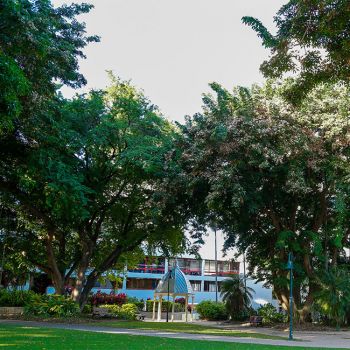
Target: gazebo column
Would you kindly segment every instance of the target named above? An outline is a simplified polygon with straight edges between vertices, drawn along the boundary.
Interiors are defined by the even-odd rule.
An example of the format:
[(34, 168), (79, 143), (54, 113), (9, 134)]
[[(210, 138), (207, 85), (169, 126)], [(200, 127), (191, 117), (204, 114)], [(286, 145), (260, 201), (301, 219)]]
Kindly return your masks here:
[(173, 295), (172, 312), (171, 310), (171, 320), (173, 323), (174, 319), (174, 315), (175, 303), (175, 295)]
[(157, 320), (158, 322), (161, 321), (161, 317), (162, 305), (162, 296), (160, 296), (158, 306), (158, 316)]
[(186, 295), (185, 298), (185, 322), (188, 322), (188, 295)]
[(156, 300), (156, 296), (154, 296), (153, 303), (152, 318), (153, 322), (155, 319), (155, 310)]

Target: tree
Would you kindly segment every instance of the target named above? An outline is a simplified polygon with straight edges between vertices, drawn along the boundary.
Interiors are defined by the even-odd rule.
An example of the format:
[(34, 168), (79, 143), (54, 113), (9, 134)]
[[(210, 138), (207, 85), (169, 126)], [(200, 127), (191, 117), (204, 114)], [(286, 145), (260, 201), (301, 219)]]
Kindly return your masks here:
[[(57, 112), (62, 103), (57, 91), (62, 84), (76, 88), (85, 84), (85, 78), (79, 73), (78, 59), (85, 57), (82, 50), (89, 42), (98, 41), (98, 37), (85, 35), (85, 24), (78, 21), (76, 17), (81, 14), (89, 12), (92, 6), (85, 4), (65, 6), (54, 8), (49, 0), (40, 1), (24, 0), (3, 0), (0, 5), (0, 162), (0, 205), (15, 223), (17, 230), (23, 233), (20, 239), (14, 239), (12, 226), (10, 251), (16, 248), (20, 252), (24, 252), (23, 248), (32, 248), (29, 255), (39, 263), (43, 257), (40, 247), (45, 241), (33, 240), (33, 237), (43, 237), (42, 226), (44, 215), (36, 223), (26, 216), (38, 217), (42, 214), (30, 202), (31, 195), (35, 202), (34, 194), (30, 190), (30, 171), (41, 166), (33, 164), (40, 140), (40, 127), (43, 131), (48, 128), (46, 124)], [(68, 260), (65, 253), (61, 251), (61, 271)], [(27, 216), (18, 209), (23, 208), (27, 202)], [(67, 242), (62, 241), (60, 246), (66, 246)], [(50, 136), (41, 134), (42, 139)], [(28, 215), (30, 206), (33, 207)], [(26, 222), (32, 222), (29, 226)]]
[(350, 20), (350, 8), (347, 0), (290, 0), (286, 5), (282, 6), (274, 18), (274, 22), (277, 27), (277, 34), (273, 36), (259, 20), (251, 17), (243, 17), (243, 22), (253, 28), (262, 39), (264, 46), (271, 50), (271, 57), (261, 65), (261, 69), (266, 77), (275, 78), (281, 78), (284, 73), (290, 72), (297, 73), (298, 77), (286, 92), (286, 96), (295, 103), (307, 95), (310, 90), (320, 83), (344, 82), (348, 85), (350, 74), (350, 30), (348, 24)]
[[(138, 91), (128, 83), (112, 77), (113, 83), (107, 91), (93, 92), (88, 96), (78, 96), (71, 101), (59, 100), (53, 103), (51, 114), (39, 117), (35, 135), (37, 146), (31, 153), (25, 168), (4, 187), (9, 205), (13, 207), (18, 219), (22, 220), (30, 233), (31, 241), (25, 250), (28, 258), (35, 265), (49, 272), (57, 292), (63, 292), (65, 282), (75, 270), (77, 275), (74, 297), (83, 306), (91, 289), (103, 273), (113, 268), (125, 254), (134, 250), (146, 242), (162, 247), (175, 247), (180, 251), (184, 246), (183, 228), (186, 222), (186, 213), (177, 201), (175, 187), (177, 175), (179, 171), (176, 161), (177, 155), (174, 142), (178, 136), (173, 126), (160, 115), (155, 107)], [(35, 245), (40, 255), (31, 256)]]
[(250, 307), (253, 296), (254, 291), (251, 287), (246, 287), (244, 279), (239, 276), (231, 276), (222, 281), (221, 288), (221, 296), (223, 301), (226, 305), (227, 310), (231, 317), (231, 319), (240, 319), (246, 314)]
[(231, 93), (216, 84), (210, 84), (216, 95), (205, 95), (203, 113), (199, 113), (188, 119), (183, 128), (183, 151), (182, 164), (188, 177), (189, 191), (197, 198), (198, 210), (193, 214), (204, 223), (208, 221), (208, 213), (215, 214), (218, 227), (228, 235), (224, 246), (228, 249), (234, 247), (241, 252), (245, 252), (251, 276), (273, 287), (275, 295), (285, 309), (289, 308), (288, 272), (285, 268), (289, 251), (295, 255), (295, 281), (293, 293), (296, 307), (302, 320), (309, 312), (315, 293), (318, 289), (317, 277), (330, 267), (344, 262), (345, 248), (349, 247), (349, 187), (347, 181), (349, 174), (348, 160), (349, 156), (348, 138), (349, 132), (347, 117), (349, 110), (349, 91), (341, 86), (324, 85), (309, 94), (300, 106), (296, 107), (285, 102), (282, 94), (295, 82), (287, 81), (282, 84), (269, 82), (263, 87), (254, 86), (250, 89), (237, 88)]

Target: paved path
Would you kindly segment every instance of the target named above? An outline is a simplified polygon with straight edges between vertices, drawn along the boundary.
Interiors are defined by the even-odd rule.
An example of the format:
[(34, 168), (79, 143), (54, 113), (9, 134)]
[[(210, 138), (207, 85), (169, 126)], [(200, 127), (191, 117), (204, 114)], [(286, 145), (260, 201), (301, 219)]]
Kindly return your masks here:
[[(241, 337), (218, 336), (195, 334), (177, 333), (162, 331), (158, 331), (131, 329), (127, 329), (106, 327), (77, 324), (69, 324), (49, 323), (29, 321), (20, 321), (0, 320), (0, 324), (15, 324), (21, 326), (42, 327), (74, 330), (105, 333), (114, 334), (121, 334), (149, 336), (157, 337), (183, 339), (198, 340), (217, 341), (237, 343), (262, 344), (266, 345), (285, 346), (331, 348), (341, 348), (350, 349), (350, 331), (342, 332), (295, 332), (295, 337), (299, 341), (277, 340), (261, 339)], [(275, 330), (274, 335), (287, 335), (284, 333), (276, 334)], [(265, 329), (262, 333), (267, 333)]]

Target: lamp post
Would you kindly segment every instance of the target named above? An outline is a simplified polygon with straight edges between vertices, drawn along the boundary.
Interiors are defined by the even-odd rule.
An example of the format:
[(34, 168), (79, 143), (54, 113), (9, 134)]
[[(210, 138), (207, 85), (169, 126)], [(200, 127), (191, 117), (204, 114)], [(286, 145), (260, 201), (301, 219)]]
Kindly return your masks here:
[(168, 300), (167, 307), (166, 322), (169, 322), (169, 309), (170, 293), (170, 282), (172, 279), (172, 270), (170, 270), (169, 273), (168, 281), (167, 286), (167, 292)]
[(290, 295), (289, 299), (290, 319), (289, 336), (289, 340), (293, 340), (293, 267), (294, 269), (293, 262), (293, 257), (291, 252), (290, 251), (288, 258), (287, 268), (290, 272)]

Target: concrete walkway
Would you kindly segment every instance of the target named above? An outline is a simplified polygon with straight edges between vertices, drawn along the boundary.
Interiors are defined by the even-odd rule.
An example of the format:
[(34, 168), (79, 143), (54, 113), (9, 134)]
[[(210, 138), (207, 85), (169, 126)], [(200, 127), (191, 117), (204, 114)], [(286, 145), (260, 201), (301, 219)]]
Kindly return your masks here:
[[(182, 339), (193, 340), (198, 340), (215, 341), (235, 343), (259, 344), (281, 346), (288, 346), (318, 348), (341, 348), (350, 349), (350, 331), (342, 332), (295, 332), (295, 337), (299, 341), (277, 340), (262, 339), (239, 337), (203, 335), (199, 334), (177, 333), (160, 331), (114, 328), (108, 327), (94, 326), (78, 324), (69, 324), (49, 323), (29, 321), (22, 321), (0, 320), (0, 324), (12, 324), (20, 326), (40, 327), (95, 332), (114, 334), (140, 335), (145, 336)], [(287, 336), (282, 332), (278, 332), (274, 331), (273, 335)], [(268, 334), (267, 329), (263, 329), (264, 331), (260, 332), (261, 328), (257, 332)]]

